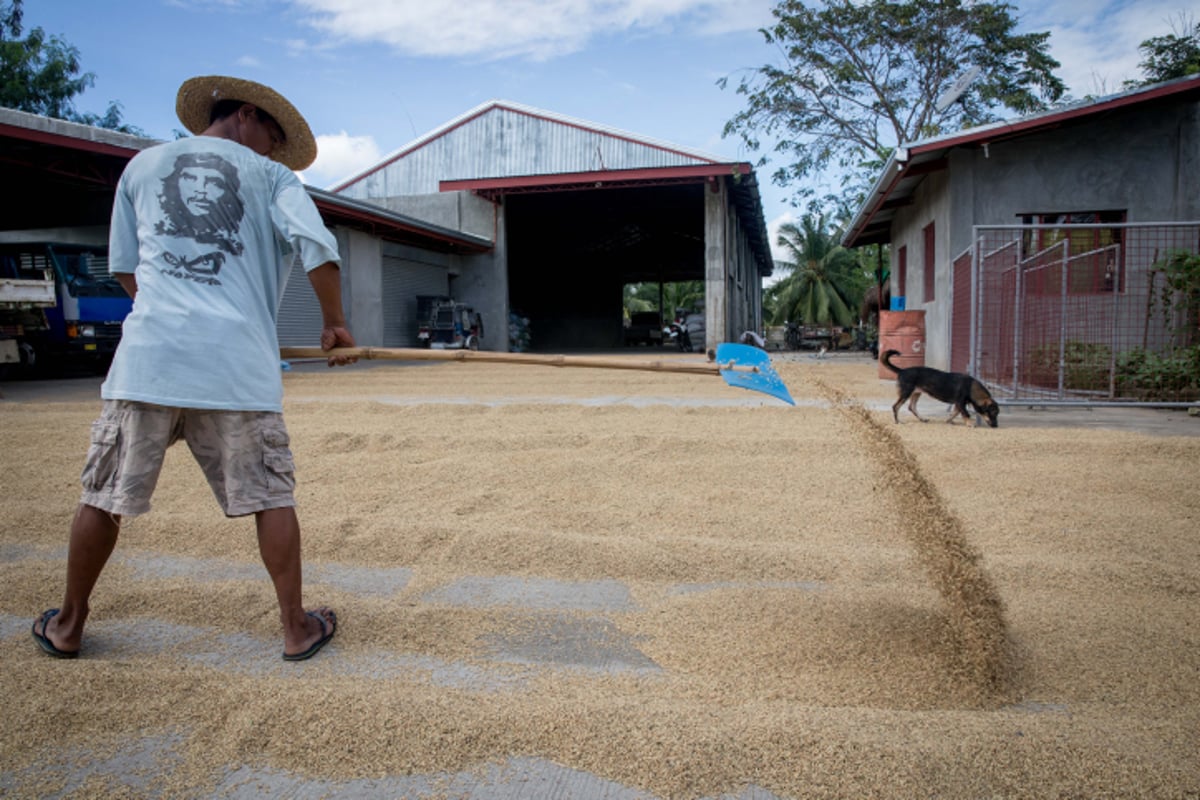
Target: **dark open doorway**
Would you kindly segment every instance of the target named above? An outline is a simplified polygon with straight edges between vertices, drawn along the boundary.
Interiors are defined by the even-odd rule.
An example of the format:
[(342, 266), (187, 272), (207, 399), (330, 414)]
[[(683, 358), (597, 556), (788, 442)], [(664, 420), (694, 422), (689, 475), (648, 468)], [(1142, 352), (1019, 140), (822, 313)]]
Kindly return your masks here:
[(703, 184), (695, 183), (506, 195), (504, 199), (509, 271), (509, 308), (530, 320), (531, 349), (538, 351), (618, 348), (624, 343), (623, 286), (634, 282), (700, 280), (704, 278), (704, 223)]

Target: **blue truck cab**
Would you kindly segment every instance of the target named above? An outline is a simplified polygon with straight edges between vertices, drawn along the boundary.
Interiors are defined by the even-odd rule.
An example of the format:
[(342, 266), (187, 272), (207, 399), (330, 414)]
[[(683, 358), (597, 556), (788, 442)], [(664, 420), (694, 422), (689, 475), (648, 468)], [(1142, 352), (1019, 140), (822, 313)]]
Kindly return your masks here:
[(0, 309), (0, 337), (16, 341), (22, 367), (33, 369), (85, 366), (102, 373), (107, 370), (120, 339), (123, 321), (132, 308), (132, 300), (107, 268), (107, 247), (72, 244), (38, 243), (0, 243), (0, 279), (11, 279), (15, 282), (54, 279), (54, 305)]

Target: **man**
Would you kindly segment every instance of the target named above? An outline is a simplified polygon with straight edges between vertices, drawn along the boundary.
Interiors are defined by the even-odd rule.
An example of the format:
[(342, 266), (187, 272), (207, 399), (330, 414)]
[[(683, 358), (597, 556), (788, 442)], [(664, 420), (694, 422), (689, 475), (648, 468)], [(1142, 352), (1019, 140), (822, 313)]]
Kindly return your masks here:
[[(304, 660), (315, 654), (334, 636), (338, 618), (331, 608), (303, 608), (299, 525), (294, 507), (292, 457), (282, 415), (282, 382), (275, 324), (277, 310), (294, 259), (302, 263), (317, 295), (323, 315), (322, 348), (355, 345), (343, 317), (337, 245), (293, 170), (305, 169), (316, 157), (316, 143), (306, 122), (286, 99), (260, 83), (209, 75), (186, 80), (177, 96), (177, 115), (194, 136), (151, 148), (132, 158), (120, 180), (114, 204), (110, 237), (109, 267), (135, 302), (102, 392), (103, 408), (92, 428), (91, 445), (82, 476), (83, 494), (71, 527), (65, 593), (61, 608), (45, 611), (31, 626), (34, 639), (47, 654), (71, 659), (79, 654), (91, 593), (115, 545), (123, 518), (147, 512), (167, 447), (185, 439), (227, 517), (254, 515), (261, 556), (274, 585), (284, 633), (283, 659)], [(329, 366), (350, 363), (354, 359), (330, 356)]]
[(753, 331), (748, 330), (743, 332), (740, 338), (740, 343), (750, 345), (765, 350), (766, 348), (766, 342), (760, 335)]

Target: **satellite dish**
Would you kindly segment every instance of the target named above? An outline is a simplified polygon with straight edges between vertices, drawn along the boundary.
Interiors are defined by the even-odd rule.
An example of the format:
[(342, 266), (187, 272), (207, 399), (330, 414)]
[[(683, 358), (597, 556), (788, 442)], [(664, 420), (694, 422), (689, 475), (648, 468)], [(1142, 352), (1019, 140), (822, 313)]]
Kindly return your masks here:
[(935, 108), (938, 113), (943, 112), (961, 96), (982, 71), (980, 67), (974, 66), (959, 76), (955, 81), (935, 102)]

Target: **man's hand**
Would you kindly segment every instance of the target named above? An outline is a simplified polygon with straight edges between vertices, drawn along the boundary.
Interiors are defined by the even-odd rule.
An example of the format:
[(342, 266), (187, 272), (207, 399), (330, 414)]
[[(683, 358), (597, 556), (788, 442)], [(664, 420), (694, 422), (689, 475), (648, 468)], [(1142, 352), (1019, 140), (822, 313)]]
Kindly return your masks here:
[[(352, 347), (356, 346), (353, 336), (345, 326), (341, 296), (339, 266), (334, 262), (327, 262), (306, 273), (320, 304), (323, 321), (323, 327), (321, 335), (321, 348), (327, 351), (337, 347)], [(327, 363), (330, 367), (355, 363), (358, 358), (345, 356), (332, 356), (327, 359)]]
[[(352, 335), (344, 326), (326, 325), (323, 329), (321, 335), (321, 346), (323, 350), (330, 350), (336, 347), (355, 347), (356, 344)], [(327, 360), (327, 365), (331, 367), (355, 363), (359, 359), (349, 356), (330, 356)]]

